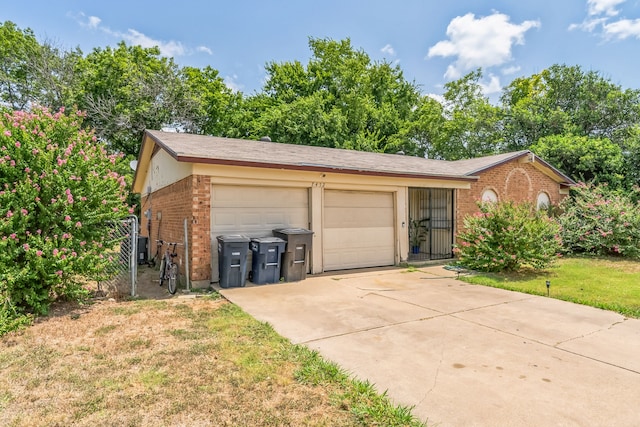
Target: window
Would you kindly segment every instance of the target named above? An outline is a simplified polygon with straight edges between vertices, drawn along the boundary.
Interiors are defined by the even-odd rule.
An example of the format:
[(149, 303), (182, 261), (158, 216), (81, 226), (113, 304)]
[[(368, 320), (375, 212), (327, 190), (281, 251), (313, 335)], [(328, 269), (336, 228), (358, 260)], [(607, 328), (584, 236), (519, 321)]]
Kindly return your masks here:
[(495, 191), (491, 190), (492, 189), (488, 189), (482, 192), (482, 202), (498, 203), (498, 197)]
[(537, 201), (537, 209), (547, 209), (550, 205), (550, 199), (547, 193), (543, 192), (542, 192), (538, 194)]

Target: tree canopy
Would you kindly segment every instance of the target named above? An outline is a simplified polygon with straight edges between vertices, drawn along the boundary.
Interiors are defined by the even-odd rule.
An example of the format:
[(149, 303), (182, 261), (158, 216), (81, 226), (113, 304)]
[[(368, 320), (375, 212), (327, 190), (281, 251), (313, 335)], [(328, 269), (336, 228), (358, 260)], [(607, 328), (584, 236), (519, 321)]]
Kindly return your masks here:
[(137, 156), (143, 129), (170, 127), (186, 132), (251, 139), (267, 136), (278, 142), (393, 153), (453, 160), (526, 149), (532, 150), (575, 179), (591, 181), (628, 189), (640, 183), (640, 90), (621, 88), (596, 71), (584, 71), (578, 66), (556, 64), (536, 74), (515, 79), (503, 89), (499, 103), (493, 103), (484, 95), (481, 83), (484, 74), (479, 69), (446, 84), (442, 98), (424, 94), (418, 84), (407, 80), (398, 64), (374, 60), (364, 51), (353, 46), (350, 40), (309, 39), (310, 58), (305, 65), (299, 61), (270, 62), (265, 65), (266, 77), (262, 90), (249, 95), (229, 89), (215, 68), (179, 67), (173, 59), (161, 56), (159, 49), (125, 45), (124, 41), (114, 47), (98, 48), (85, 55), (78, 49), (64, 51), (47, 42), (39, 42), (30, 29), (21, 29), (7, 20), (0, 27), (0, 107), (25, 111), (40, 105), (53, 109), (77, 107), (86, 112), (85, 124), (96, 129), (96, 134), (111, 151)]

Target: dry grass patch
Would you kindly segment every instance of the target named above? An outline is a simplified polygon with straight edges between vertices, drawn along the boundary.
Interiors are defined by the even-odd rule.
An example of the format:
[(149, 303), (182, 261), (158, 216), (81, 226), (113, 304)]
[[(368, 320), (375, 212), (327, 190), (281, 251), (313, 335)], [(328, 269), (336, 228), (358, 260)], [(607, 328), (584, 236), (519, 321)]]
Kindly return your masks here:
[(257, 322), (232, 305), (223, 301), (204, 298), (166, 301), (101, 302), (89, 307), (60, 310), (25, 330), (2, 337), (0, 354), (0, 425), (13, 426), (161, 426), (165, 425), (218, 426), (338, 426), (367, 425), (366, 417), (357, 417), (344, 401), (345, 391), (339, 383), (316, 383), (296, 380), (308, 351), (292, 345), (264, 325)]

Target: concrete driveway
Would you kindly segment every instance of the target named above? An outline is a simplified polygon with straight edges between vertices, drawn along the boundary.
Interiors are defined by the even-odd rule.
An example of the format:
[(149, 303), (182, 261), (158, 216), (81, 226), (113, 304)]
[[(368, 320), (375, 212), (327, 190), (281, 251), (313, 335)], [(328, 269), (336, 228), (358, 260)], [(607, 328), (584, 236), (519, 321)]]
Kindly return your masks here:
[(369, 380), (399, 404), (414, 407), (414, 414), (435, 426), (553, 426), (640, 426), (640, 320), (627, 318), (615, 313), (547, 298), (462, 283), (441, 267), (429, 267), (413, 272), (393, 269), (310, 277), (301, 282), (226, 289), (221, 294), (259, 320), (270, 323), (278, 333), (296, 343), (318, 350), (324, 357), (335, 362), (358, 378)]

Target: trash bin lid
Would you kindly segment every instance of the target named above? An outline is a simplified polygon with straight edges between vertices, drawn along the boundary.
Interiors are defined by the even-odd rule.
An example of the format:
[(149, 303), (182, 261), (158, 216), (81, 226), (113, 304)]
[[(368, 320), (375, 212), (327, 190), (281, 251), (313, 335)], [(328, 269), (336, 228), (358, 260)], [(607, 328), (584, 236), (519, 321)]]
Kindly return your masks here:
[(251, 240), (247, 237), (243, 235), (219, 235), (221, 236), (217, 236), (217, 240), (221, 242), (230, 243), (246, 243), (250, 241)]
[(262, 244), (284, 243), (286, 241), (282, 239), (277, 237), (259, 237), (257, 238), (251, 238), (251, 241), (254, 242)]
[(313, 234), (313, 231), (301, 228), (284, 228), (282, 229), (276, 229), (272, 231), (277, 232), (284, 234)]

